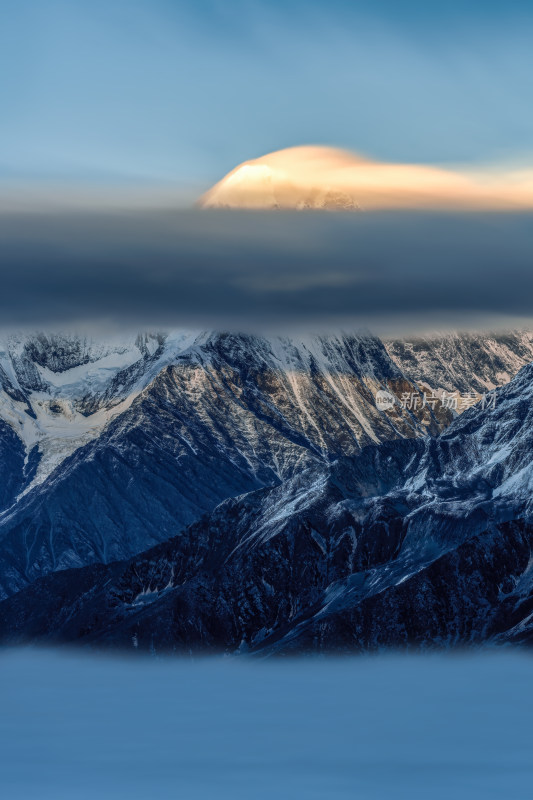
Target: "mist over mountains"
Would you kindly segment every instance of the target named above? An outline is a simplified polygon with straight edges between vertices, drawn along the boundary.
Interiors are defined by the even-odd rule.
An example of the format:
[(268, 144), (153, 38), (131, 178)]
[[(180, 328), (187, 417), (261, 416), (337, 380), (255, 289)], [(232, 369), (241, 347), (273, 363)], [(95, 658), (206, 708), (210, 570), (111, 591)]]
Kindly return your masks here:
[(13, 213), (0, 213), (0, 318), (4, 329), (87, 329), (122, 330), (187, 328), (263, 332), (339, 331), (364, 325), (388, 337), (440, 329), (468, 330), (522, 326), (531, 315), (529, 300), (532, 289), (533, 231), (531, 212), (505, 212), (383, 211), (322, 213), (317, 211), (169, 210), (120, 211), (111, 212)]

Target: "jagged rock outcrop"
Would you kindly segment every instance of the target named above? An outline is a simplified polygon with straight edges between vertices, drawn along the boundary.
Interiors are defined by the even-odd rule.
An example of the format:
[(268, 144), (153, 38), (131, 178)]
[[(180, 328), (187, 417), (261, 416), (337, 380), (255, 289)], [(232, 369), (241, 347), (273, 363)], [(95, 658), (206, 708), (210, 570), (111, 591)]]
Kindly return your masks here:
[(346, 652), (392, 646), (442, 646), (533, 641), (533, 526), (529, 485), (532, 478), (533, 426), (531, 403), (533, 364), (497, 393), (494, 408), (471, 408), (437, 438), (399, 440), (365, 447), (359, 454), (324, 465), (315, 464), (280, 483), (227, 501), (172, 539), (128, 561), (54, 574), (0, 604), (0, 629), (5, 642), (33, 638), (152, 650), (197, 651), (209, 649), (270, 654), (316, 651)]
[[(529, 641), (533, 588), (530, 575), (533, 428), (532, 405), (533, 365), (524, 368), (511, 382), (456, 418), (448, 428), (429, 408), (411, 412), (398, 403), (380, 412), (374, 394), (384, 386), (399, 393), (417, 385), (390, 358), (380, 341), (367, 335), (296, 339), (203, 333), (170, 354), (164, 347), (150, 364), (157, 374), (90, 443), (77, 448), (44, 480), (20, 495), (36, 467), (11, 427), (0, 428), (0, 444), (8, 465), (0, 527), (0, 630), (3, 641), (43, 639), (151, 649), (244, 651), (278, 653), (306, 650), (353, 650), (413, 643), (426, 646), (489, 641)], [(474, 373), (486, 376), (490, 362)]]

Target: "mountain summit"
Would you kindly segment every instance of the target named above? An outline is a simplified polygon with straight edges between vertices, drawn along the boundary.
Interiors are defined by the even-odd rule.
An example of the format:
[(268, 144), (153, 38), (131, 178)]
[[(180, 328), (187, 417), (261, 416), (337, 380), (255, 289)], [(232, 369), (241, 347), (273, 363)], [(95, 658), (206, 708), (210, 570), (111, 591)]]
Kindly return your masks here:
[(345, 185), (346, 170), (351, 172), (358, 167), (370, 163), (355, 155), (335, 148), (312, 146), (302, 146), (277, 151), (256, 159), (244, 162), (230, 172), (200, 199), (200, 206), (205, 207), (253, 208), (263, 209), (276, 208), (317, 208), (356, 209), (359, 205)]
[(531, 206), (531, 191), (514, 176), (499, 176), (452, 171), (428, 165), (383, 163), (366, 159), (349, 151), (323, 146), (299, 146), (276, 151), (238, 165), (201, 197), (198, 204), (204, 208), (368, 210), (375, 209), (408, 208), (475, 209)]

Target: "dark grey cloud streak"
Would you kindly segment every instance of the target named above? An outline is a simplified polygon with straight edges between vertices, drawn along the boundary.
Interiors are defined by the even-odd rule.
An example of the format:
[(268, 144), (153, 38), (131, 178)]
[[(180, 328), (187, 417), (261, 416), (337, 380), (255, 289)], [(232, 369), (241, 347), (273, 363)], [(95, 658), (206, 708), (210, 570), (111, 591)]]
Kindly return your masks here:
[(178, 326), (244, 329), (289, 328), (316, 329), (328, 326), (367, 325), (377, 330), (446, 324), (472, 328), (477, 318), (533, 318), (533, 214), (498, 213), (379, 212), (350, 214), (165, 210), (161, 211), (92, 213), (4, 213), (0, 215), (0, 325), (51, 327), (103, 322), (128, 326)]

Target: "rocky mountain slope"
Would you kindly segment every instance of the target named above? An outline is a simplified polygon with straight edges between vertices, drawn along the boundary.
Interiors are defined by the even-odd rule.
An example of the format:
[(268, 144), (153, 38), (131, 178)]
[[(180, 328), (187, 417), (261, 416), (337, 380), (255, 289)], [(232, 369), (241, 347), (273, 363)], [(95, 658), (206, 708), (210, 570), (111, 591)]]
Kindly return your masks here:
[[(0, 347), (0, 418), (21, 438), (27, 457), (37, 464), (32, 476), (32, 486), (43, 481), (64, 459), (80, 447), (100, 435), (109, 422), (128, 409), (134, 400), (170, 364), (186, 370), (190, 362), (195, 361), (203, 372), (207, 372), (216, 337), (206, 334), (177, 332), (172, 334), (145, 334), (114, 339), (90, 339), (67, 334), (55, 335), (13, 335), (6, 337)], [(292, 356), (288, 347), (278, 342), (281, 358), (272, 354), (264, 361), (270, 346), (265, 340), (257, 369), (279, 373), (285, 368), (288, 375), (293, 371), (306, 372), (310, 365), (309, 357), (298, 352), (298, 345), (294, 346)], [(231, 359), (244, 358), (238, 369), (244, 366), (247, 343), (243, 340), (238, 351), (231, 355), (227, 347), (219, 362), (227, 355)], [(330, 367), (346, 374), (349, 382), (354, 364), (343, 363), (347, 355), (340, 353), (341, 363)], [(397, 374), (384, 352), (376, 369), (385, 368), (385, 376)], [(259, 350), (250, 337), (250, 369)]]
[[(3, 391), (0, 418), (0, 501), (0, 597), (21, 594), (3, 609), (11, 621), (3, 631), (29, 630), (13, 621), (12, 612), (33, 624), (32, 591), (44, 592), (52, 604), (60, 586), (61, 607), (78, 631), (71, 635), (43, 602), (42, 611), (62, 637), (80, 637), (80, 620), (96, 613), (103, 623), (86, 622), (91, 639), (126, 643), (140, 634), (136, 614), (146, 618), (159, 646), (248, 648), (303, 646), (319, 618), (323, 647), (333, 647), (338, 635), (325, 635), (324, 613), (355, 614), (354, 608), (424, 575), (443, 559), (454, 559), (478, 537), (498, 544), (507, 533), (528, 538), (531, 435), (529, 376), (527, 368), (505, 388), (461, 416), (437, 406), (406, 407), (401, 398), (426, 389), (462, 392), (474, 384), (477, 391), (504, 382), (530, 355), (531, 336), (520, 333), (481, 337), (451, 337), (422, 342), (384, 343), (369, 335), (286, 338), (202, 333), (145, 336), (107, 343), (64, 336), (12, 337), (2, 351)], [(191, 629), (165, 639), (158, 620), (168, 601), (174, 621), (169, 630)], [(393, 404), (381, 410), (376, 405), (376, 392), (390, 390)], [(132, 570), (144, 580), (127, 588), (121, 576)], [(190, 624), (174, 610), (178, 594), (185, 606)], [(90, 588), (90, 604), (81, 599), (73, 585)], [(62, 432), (76, 430), (80, 420), (88, 422), (82, 437)], [(135, 601), (114, 601), (123, 591)], [(405, 353), (421, 352), (416, 363)], [(347, 629), (358, 628), (354, 617)]]
[(524, 366), (533, 361), (533, 335), (529, 330), (493, 333), (449, 333), (425, 337), (385, 340), (384, 344), (391, 358), (412, 381), (440, 395), (444, 392), (464, 394), (474, 391), (476, 398), (497, 387), (504, 385)]
[[(322, 450), (311, 419), (319, 414), (329, 421), (348, 417), (347, 427), (359, 438), (367, 420), (367, 441), (382, 440), (382, 417), (375, 413), (374, 395), (379, 386), (390, 389), (399, 399), (411, 391), (475, 395), (474, 400), (457, 404), (459, 413), (487, 391), (506, 382), (533, 358), (533, 335), (527, 332), (511, 332), (483, 336), (451, 334), (425, 339), (385, 341), (386, 353), (376, 339), (370, 336), (342, 337), (329, 336), (294, 339), (279, 337), (231, 337), (198, 332), (177, 331), (169, 333), (145, 333), (128, 336), (93, 336), (69, 334), (15, 334), (0, 336), (0, 419), (13, 430), (24, 447), (24, 468), (11, 483), (18, 491), (10, 499), (45, 480), (51, 472), (80, 447), (99, 437), (111, 421), (129, 409), (136, 397), (153, 382), (166, 367), (173, 365), (179, 370), (193, 361), (204, 371), (226, 369), (242, 371), (250, 347), (250, 368), (247, 380), (247, 395), (269, 391), (265, 386), (252, 387), (253, 375), (272, 375), (279, 398), (299, 416), (298, 427), (310, 434)], [(389, 427), (391, 435), (436, 434), (454, 417), (438, 404), (436, 415), (415, 405), (406, 416), (399, 407), (397, 431)], [(318, 382), (312, 378), (301, 380), (308, 373), (323, 375), (320, 391), (305, 397), (309, 385)], [(210, 366), (217, 341), (220, 354)], [(241, 342), (231, 353), (230, 340)], [(350, 351), (345, 342), (360, 343)], [(0, 510), (8, 504), (2, 500)], [(389, 413), (388, 420), (397, 423)]]
[[(128, 404), (89, 443), (78, 447), (41, 481), (30, 481), (25, 492), (0, 515), (0, 595), (11, 593), (48, 571), (127, 557), (170, 537), (228, 497), (281, 482), (307, 466), (327, 463), (344, 453), (353, 453), (370, 443), (437, 432), (442, 423), (429, 407), (413, 413), (397, 404), (385, 414), (376, 409), (375, 394), (383, 385), (410, 386), (379, 340), (370, 336), (318, 337), (302, 341), (223, 334), (198, 335), (182, 350), (156, 352), (138, 379), (136, 362), (125, 370), (127, 378), (133, 370), (134, 390), (122, 401), (126, 379), (115, 377), (98, 392), (70, 395), (68, 407), (99, 408), (84, 420), (101, 412), (114, 415), (120, 402)], [(25, 383), (26, 401), (32, 411), (42, 400)], [(142, 391), (153, 369), (158, 373)], [(55, 451), (64, 443), (60, 436)], [(36, 453), (33, 445), (27, 459)]]
[(413, 438), (368, 445), (357, 454), (325, 464), (314, 463), (278, 484), (227, 500), (176, 537), (132, 559), (109, 565), (62, 572), (42, 579), (0, 605), (2, 638), (10, 642), (38, 638), (160, 650), (197, 651), (207, 648), (265, 653), (325, 650), (344, 651), (409, 644), (430, 646), (533, 640), (533, 597), (531, 496), (533, 437), (532, 397), (533, 364), (495, 394), (492, 406), (470, 408), (437, 438)]

